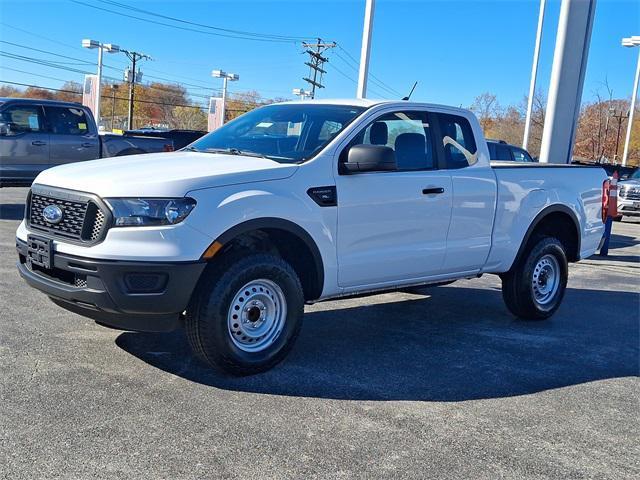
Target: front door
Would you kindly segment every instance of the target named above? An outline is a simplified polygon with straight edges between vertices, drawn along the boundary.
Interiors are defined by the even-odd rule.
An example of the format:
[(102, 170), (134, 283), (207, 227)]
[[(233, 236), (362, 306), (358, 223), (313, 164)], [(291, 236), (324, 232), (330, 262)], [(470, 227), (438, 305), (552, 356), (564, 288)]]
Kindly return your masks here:
[(451, 177), (447, 170), (438, 170), (428, 112), (408, 110), (384, 114), (371, 123), (352, 140), (342, 153), (340, 160), (344, 162), (349, 147), (358, 144), (386, 145), (394, 149), (398, 166), (397, 171), (372, 172), (336, 175), (338, 206), (337, 241), (338, 263), (338, 282), (341, 287), (376, 287), (424, 278), (442, 273), (446, 250), (446, 242), (452, 207)]
[(100, 157), (100, 139), (87, 118), (84, 109), (76, 107), (68, 107), (46, 106), (45, 111), (51, 134), (51, 141), (50, 162), (52, 166), (80, 161), (96, 159)]
[(41, 107), (37, 105), (16, 104), (5, 107), (0, 113), (1, 130), (0, 135), (0, 163), (3, 182), (20, 181), (31, 181), (43, 170), (49, 167), (49, 135), (44, 126), (44, 121)]

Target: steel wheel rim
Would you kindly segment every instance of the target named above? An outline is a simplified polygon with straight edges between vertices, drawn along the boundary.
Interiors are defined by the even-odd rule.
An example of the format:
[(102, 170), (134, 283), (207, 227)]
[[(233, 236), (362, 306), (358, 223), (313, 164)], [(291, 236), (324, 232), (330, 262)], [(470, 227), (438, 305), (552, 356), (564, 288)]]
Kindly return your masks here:
[(285, 321), (287, 312), (285, 296), (281, 288), (273, 281), (266, 279), (257, 279), (246, 284), (235, 294), (229, 308), (228, 317), (228, 330), (231, 340), (237, 348), (247, 352), (259, 352), (269, 347), (281, 334)]
[(539, 259), (534, 268), (532, 279), (532, 288), (535, 300), (540, 305), (547, 305), (553, 300), (559, 288), (560, 282), (560, 268), (557, 259), (552, 254), (546, 254)]

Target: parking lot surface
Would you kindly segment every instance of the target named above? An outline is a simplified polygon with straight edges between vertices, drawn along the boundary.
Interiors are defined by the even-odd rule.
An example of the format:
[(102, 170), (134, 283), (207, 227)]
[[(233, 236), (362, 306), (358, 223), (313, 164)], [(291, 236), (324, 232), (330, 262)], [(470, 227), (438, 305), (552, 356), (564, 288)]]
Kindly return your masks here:
[(636, 478), (640, 475), (639, 408), (640, 223), (615, 223), (609, 258), (594, 257), (571, 266), (567, 295), (558, 313), (547, 322), (523, 322), (512, 317), (502, 303), (499, 278), (491, 276), (426, 290), (426, 295), (397, 293), (307, 306), (304, 328), (290, 356), (271, 372), (247, 378), (232, 378), (205, 368), (192, 357), (183, 333), (159, 334), (123, 332), (100, 327), (92, 321), (63, 310), (21, 281), (15, 267), (14, 233), (22, 214), (27, 189), (0, 189), (0, 426), (0, 476), (12, 479), (59, 478), (157, 478), (178, 479), (225, 478), (612, 478)]

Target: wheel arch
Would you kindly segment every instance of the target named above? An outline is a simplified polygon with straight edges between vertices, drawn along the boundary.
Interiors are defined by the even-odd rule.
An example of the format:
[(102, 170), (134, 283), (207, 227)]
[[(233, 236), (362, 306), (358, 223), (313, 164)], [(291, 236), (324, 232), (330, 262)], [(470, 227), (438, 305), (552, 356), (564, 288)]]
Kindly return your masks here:
[(313, 237), (301, 226), (289, 220), (275, 217), (263, 217), (245, 221), (230, 228), (220, 235), (215, 241), (222, 246), (220, 253), (224, 254), (226, 248), (232, 248), (237, 240), (262, 232), (285, 260), (290, 263), (298, 275), (302, 283), (305, 296), (305, 300), (314, 300), (321, 296), (324, 286), (324, 263), (319, 249)]
[(580, 224), (573, 210), (565, 205), (559, 204), (555, 204), (547, 207), (538, 213), (526, 231), (514, 260), (510, 268), (517, 264), (522, 258), (531, 239), (538, 234), (548, 234), (559, 239), (565, 248), (567, 259), (571, 262), (575, 262), (579, 260), (580, 251), (581, 245)]

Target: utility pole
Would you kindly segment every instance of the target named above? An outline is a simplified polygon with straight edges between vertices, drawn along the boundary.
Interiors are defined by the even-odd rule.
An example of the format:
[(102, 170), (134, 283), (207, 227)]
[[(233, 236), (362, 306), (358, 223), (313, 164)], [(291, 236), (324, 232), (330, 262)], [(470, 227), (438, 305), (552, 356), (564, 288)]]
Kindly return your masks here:
[(608, 137), (609, 125), (611, 116), (615, 113), (615, 109), (611, 107), (607, 110), (606, 122), (605, 120), (605, 126), (604, 139), (601, 146), (600, 153), (597, 163), (601, 163), (604, 158), (605, 154)]
[(322, 54), (325, 50), (336, 47), (336, 42), (327, 43), (323, 42), (319, 37), (317, 43), (312, 44), (303, 41), (302, 46), (307, 49), (306, 53), (310, 56), (309, 61), (304, 63), (310, 67), (309, 77), (304, 77), (303, 80), (311, 85), (310, 97), (315, 99), (315, 94), (316, 88), (325, 88), (322, 84), (322, 75), (327, 72), (321, 68), (325, 62), (328, 62), (328, 58), (324, 57)]
[(615, 110), (612, 116), (614, 118), (618, 121), (616, 140), (613, 162), (617, 163), (620, 136), (623, 120), (628, 118), (628, 114), (623, 114), (622, 109), (619, 114), (615, 115)]
[(128, 69), (128, 75), (125, 71), (125, 81), (128, 81), (129, 85), (129, 105), (127, 127), (128, 130), (133, 129), (134, 103), (135, 91), (135, 83), (141, 81), (142, 75), (140, 71), (136, 71), (136, 65), (139, 60), (153, 60), (150, 56), (139, 52), (122, 50), (132, 62), (131, 70)]
[(529, 137), (532, 113), (535, 90), (540, 48), (544, 19), (546, 0), (540, 0), (540, 5), (537, 29), (532, 68), (531, 74), (529, 94), (528, 98), (526, 115), (522, 149), (527, 150)]
[(111, 130), (113, 133), (114, 127), (115, 108), (116, 94), (116, 93), (118, 89), (118, 85), (117, 84), (113, 84), (111, 85), (112, 95), (112, 99), (111, 120)]
[(359, 69), (357, 91), (357, 98), (366, 98), (367, 83), (368, 77), (369, 63), (371, 47), (371, 41), (375, 4), (375, 0), (366, 0), (365, 15), (364, 20), (361, 53)]

